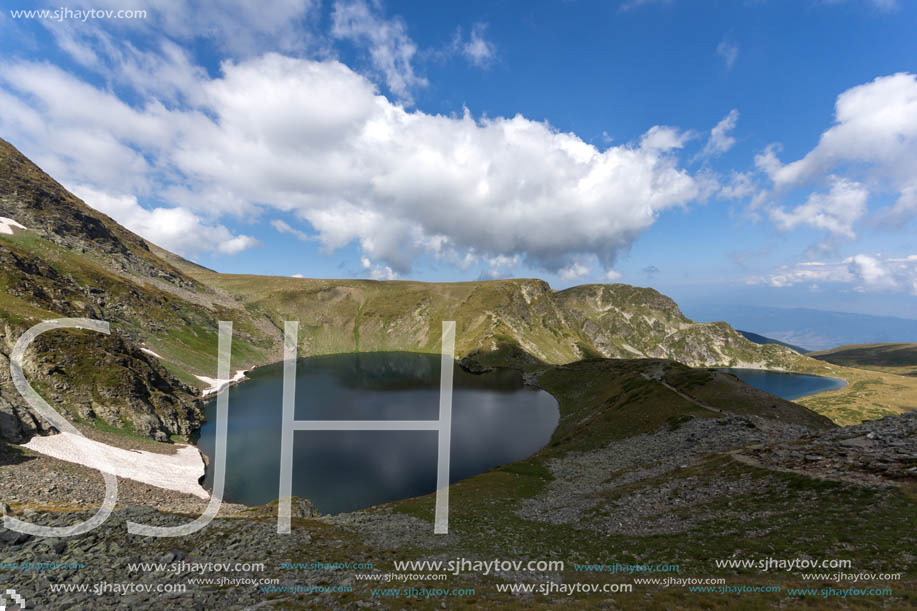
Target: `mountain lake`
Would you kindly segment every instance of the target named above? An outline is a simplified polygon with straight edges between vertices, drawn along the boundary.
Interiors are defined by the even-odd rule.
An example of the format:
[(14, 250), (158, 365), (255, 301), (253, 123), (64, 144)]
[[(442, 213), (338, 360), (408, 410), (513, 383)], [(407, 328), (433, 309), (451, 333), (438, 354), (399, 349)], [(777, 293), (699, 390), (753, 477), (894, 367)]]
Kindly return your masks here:
[(719, 370), (734, 375), (749, 385), (790, 401), (811, 395), (839, 389), (846, 386), (846, 381), (838, 378), (754, 369), (726, 368)]
[[(310, 500), (322, 514), (334, 514), (433, 492), (436, 486), (438, 435), (435, 431), (297, 431), (294, 435), (293, 495)], [(438, 420), (441, 355), (390, 352), (331, 355), (300, 359), (297, 364), (295, 415), (296, 420)], [(476, 376), (454, 365), (450, 474), (453, 482), (503, 464), (526, 458), (547, 444), (560, 418), (556, 400), (547, 392), (524, 386), (520, 372), (501, 369)], [(251, 371), (246, 382), (229, 388), (227, 459), (224, 500), (252, 505), (263, 504), (278, 498), (282, 409), (283, 363), (278, 363)], [(206, 420), (196, 444), (209, 458), (215, 454), (216, 400), (210, 399), (205, 406)], [(212, 489), (213, 471), (209, 468), (203, 486)]]

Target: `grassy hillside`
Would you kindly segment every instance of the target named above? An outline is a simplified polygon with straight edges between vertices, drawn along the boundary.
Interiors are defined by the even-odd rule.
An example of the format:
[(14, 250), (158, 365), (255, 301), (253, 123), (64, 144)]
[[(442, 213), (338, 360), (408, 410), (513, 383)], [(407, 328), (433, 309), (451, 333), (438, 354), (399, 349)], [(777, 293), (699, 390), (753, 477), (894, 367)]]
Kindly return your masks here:
[(878, 371), (839, 366), (815, 359), (802, 357), (791, 367), (794, 372), (840, 378), (848, 382), (844, 388), (798, 399), (796, 402), (830, 418), (838, 424), (846, 425), (903, 413), (917, 409), (917, 378), (892, 374)]

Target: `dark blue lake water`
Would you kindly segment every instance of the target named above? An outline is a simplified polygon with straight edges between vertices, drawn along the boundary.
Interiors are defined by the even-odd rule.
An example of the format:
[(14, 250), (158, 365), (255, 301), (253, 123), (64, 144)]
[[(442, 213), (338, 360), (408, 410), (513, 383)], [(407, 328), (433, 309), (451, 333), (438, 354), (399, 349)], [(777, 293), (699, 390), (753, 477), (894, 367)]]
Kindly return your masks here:
[(842, 388), (847, 384), (844, 380), (837, 378), (751, 369), (727, 368), (720, 370), (734, 375), (749, 385), (787, 400), (794, 400), (810, 395)]
[[(296, 431), (294, 446), (293, 495), (311, 500), (322, 513), (337, 513), (434, 492), (436, 483), (437, 431)], [(297, 371), (296, 420), (436, 420), (439, 410), (440, 356), (405, 353), (364, 353), (314, 357), (298, 361)], [(452, 482), (531, 455), (547, 444), (559, 420), (556, 400), (546, 392), (524, 387), (520, 373), (502, 370), (474, 376), (455, 365), (454, 374), (451, 476)], [(282, 362), (252, 371), (245, 383), (229, 388), (228, 449), (224, 501), (260, 505), (278, 498), (282, 403)], [(206, 455), (213, 457), (216, 410), (215, 399), (206, 403), (206, 421), (197, 444)], [(212, 487), (212, 473), (209, 469), (204, 486)]]

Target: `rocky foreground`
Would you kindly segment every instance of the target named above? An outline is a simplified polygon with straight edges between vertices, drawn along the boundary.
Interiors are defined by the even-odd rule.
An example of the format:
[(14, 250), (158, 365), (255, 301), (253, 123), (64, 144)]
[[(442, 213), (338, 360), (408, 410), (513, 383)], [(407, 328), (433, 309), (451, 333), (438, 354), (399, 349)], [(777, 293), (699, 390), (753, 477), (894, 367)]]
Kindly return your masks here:
[[(730, 541), (765, 541), (773, 549), (774, 532), (791, 531), (798, 516), (787, 511), (803, 503), (833, 516), (834, 504), (865, 496), (877, 516), (896, 503), (893, 491), (917, 482), (917, 412), (843, 428), (816, 430), (753, 416), (729, 415), (686, 419), (651, 433), (614, 441), (596, 450), (570, 453), (544, 461), (551, 477), (533, 495), (492, 486), (483, 495), (474, 478), (453, 486), (453, 522), (449, 536), (433, 536), (431, 522), (408, 501), (350, 514), (319, 517), (308, 502), (297, 503), (292, 535), (276, 535), (275, 509), (227, 506), (209, 526), (188, 537), (158, 539), (127, 535), (124, 520), (160, 525), (188, 523), (203, 506), (162, 490), (147, 495), (133, 483), (122, 480), (122, 505), (104, 526), (84, 535), (65, 539), (45, 539), (0, 530), (0, 552), (5, 563), (82, 563), (82, 568), (6, 571), (3, 578), (25, 596), (33, 608), (135, 608), (149, 604), (186, 609), (315, 607), (320, 608), (389, 608), (392, 602), (370, 592), (387, 585), (356, 578), (357, 574), (381, 575), (394, 572), (394, 559), (503, 558), (564, 558), (568, 567), (565, 572), (450, 576), (449, 587), (475, 588), (475, 604), (510, 602), (517, 597), (496, 592), (496, 583), (526, 581), (577, 582), (585, 577), (570, 570), (571, 563), (604, 560), (590, 555), (587, 541), (602, 542), (608, 556), (624, 549), (637, 560), (674, 560), (686, 565), (708, 533), (731, 529)], [(79, 480), (75, 470), (65, 477), (43, 457), (1, 467), (2, 486), (20, 500), (2, 508), (36, 524), (67, 525), (86, 519), (90, 512), (61, 510), (101, 496), (100, 477)], [(789, 533), (788, 547), (772, 554), (808, 555), (817, 543), (823, 553), (845, 554), (850, 543), (828, 545), (821, 539), (802, 540)], [(907, 571), (907, 525), (915, 520), (912, 512), (901, 519), (895, 554), (883, 553), (882, 559)], [(372, 563), (368, 569), (311, 570), (283, 568), (284, 562)], [(591, 602), (625, 608), (654, 593), (605, 596)], [(227, 562), (238, 570), (203, 573), (166, 567), (200, 566)], [(456, 599), (438, 597), (413, 601), (422, 607), (452, 607)], [(387, 586), (444, 588), (443, 583), (415, 579)], [(183, 586), (182, 592), (137, 592), (138, 584), (155, 588)], [(551, 601), (526, 595), (516, 603), (535, 607)], [(125, 594), (104, 591), (107, 583), (135, 589)], [(55, 591), (61, 584), (89, 588), (86, 592)], [(826, 490), (805, 481), (834, 482)], [(135, 563), (162, 563), (164, 567), (136, 567)], [(518, 470), (506, 473), (516, 481), (525, 474)], [(28, 486), (36, 492), (27, 504)], [(299, 593), (279, 590), (299, 586)], [(53, 501), (59, 510), (46, 510)]]
[(917, 410), (903, 415), (806, 435), (784, 443), (749, 447), (737, 455), (749, 458), (755, 463), (770, 469), (781, 469), (802, 473), (813, 477), (878, 486), (898, 485), (917, 481)]

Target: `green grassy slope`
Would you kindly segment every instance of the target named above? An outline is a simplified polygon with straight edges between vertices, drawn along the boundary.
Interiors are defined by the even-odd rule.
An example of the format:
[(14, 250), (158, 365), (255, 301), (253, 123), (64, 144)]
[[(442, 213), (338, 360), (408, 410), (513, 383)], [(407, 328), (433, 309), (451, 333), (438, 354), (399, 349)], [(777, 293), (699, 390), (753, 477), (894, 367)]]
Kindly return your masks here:
[(735, 378), (715, 371), (690, 368), (675, 362), (654, 359), (620, 360), (592, 359), (562, 366), (546, 368), (537, 376), (538, 384), (559, 399), (561, 418), (549, 447), (548, 456), (561, 451), (592, 449), (609, 441), (651, 432), (665, 426), (676, 426), (687, 419), (717, 417), (724, 413), (761, 416), (816, 428), (829, 428), (833, 426), (828, 418), (748, 386)]

